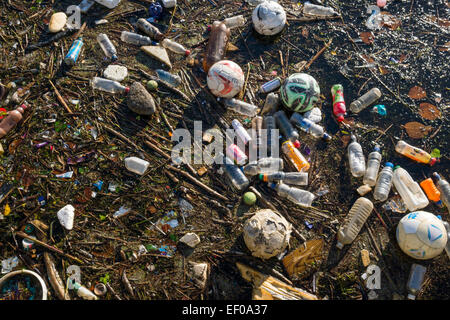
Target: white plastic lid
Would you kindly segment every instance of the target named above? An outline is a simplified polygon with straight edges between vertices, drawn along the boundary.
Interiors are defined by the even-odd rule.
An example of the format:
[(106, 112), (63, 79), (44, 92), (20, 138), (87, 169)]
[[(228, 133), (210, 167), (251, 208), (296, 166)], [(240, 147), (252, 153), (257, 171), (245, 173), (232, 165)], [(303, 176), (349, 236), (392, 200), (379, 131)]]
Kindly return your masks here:
[(408, 293), (407, 298), (411, 300), (415, 300), (416, 296), (411, 294), (409, 294)]

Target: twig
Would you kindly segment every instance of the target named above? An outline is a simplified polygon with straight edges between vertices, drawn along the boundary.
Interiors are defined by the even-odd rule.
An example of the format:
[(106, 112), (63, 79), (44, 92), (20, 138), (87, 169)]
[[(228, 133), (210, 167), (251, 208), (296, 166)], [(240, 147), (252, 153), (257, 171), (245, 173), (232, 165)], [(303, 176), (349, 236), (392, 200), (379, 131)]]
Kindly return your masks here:
[(304, 68), (306, 70), (308, 70), (311, 65), (331, 44), (333, 39), (332, 37), (328, 42), (322, 49), (318, 51), (314, 57), (310, 60)]
[(53, 84), (51, 80), (49, 80), (49, 82), (52, 86), (54, 89), (55, 93), (57, 96), (57, 98), (60, 102), (70, 114), (74, 113), (72, 111), (67, 104), (63, 98), (54, 84)]

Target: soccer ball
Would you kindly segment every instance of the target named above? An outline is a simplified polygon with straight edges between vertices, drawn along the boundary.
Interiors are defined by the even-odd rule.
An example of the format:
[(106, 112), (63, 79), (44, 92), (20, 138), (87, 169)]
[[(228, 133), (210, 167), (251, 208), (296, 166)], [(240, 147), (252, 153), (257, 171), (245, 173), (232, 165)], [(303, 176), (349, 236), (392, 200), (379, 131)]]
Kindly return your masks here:
[(253, 256), (264, 259), (268, 259), (277, 255), (283, 252), (288, 244), (292, 227), (290, 223), (286, 219), (269, 209), (264, 209), (256, 212), (254, 216), (247, 220), (244, 226), (244, 240), (247, 246), (252, 253)]
[(242, 90), (244, 83), (244, 74), (241, 68), (235, 63), (231, 61), (227, 60), (219, 61), (212, 65), (208, 72), (207, 77), (207, 83), (208, 87), (212, 93), (216, 96), (226, 98), (231, 98), (233, 97)]
[(289, 76), (285, 81), (283, 85), (280, 89), (281, 93), (281, 99), (284, 105), (289, 109), (293, 111), (300, 112), (305, 112), (311, 110), (313, 107), (315, 102), (318, 101), (320, 94), (320, 88), (316, 80), (311, 76), (307, 74), (303, 73), (296, 73)]
[(257, 6), (254, 10), (252, 14), (252, 19), (254, 28), (259, 34), (267, 36), (271, 36), (277, 34), (282, 31), (286, 23), (286, 14), (282, 6), (277, 3), (273, 1), (265, 1)]
[(423, 211), (417, 211), (408, 214), (401, 219), (397, 227), (396, 237), (399, 245), (403, 252), (415, 259), (424, 260), (433, 258), (439, 255), (443, 250), (447, 242), (447, 235), (445, 227), (441, 220), (431, 213)]

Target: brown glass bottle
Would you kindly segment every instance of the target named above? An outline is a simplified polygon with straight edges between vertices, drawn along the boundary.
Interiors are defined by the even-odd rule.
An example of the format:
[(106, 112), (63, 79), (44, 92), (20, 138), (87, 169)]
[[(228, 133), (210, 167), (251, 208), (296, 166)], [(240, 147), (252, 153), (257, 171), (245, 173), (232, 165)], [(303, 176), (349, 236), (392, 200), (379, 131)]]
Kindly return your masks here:
[(4, 137), (8, 132), (16, 126), (18, 122), (22, 121), (22, 115), (24, 111), (27, 107), (23, 104), (21, 106), (10, 112), (9, 113), (7, 117), (3, 119), (0, 123), (0, 138)]
[(223, 60), (226, 52), (227, 43), (230, 35), (230, 30), (223, 22), (215, 21), (212, 26), (210, 35), (207, 47), (205, 53), (203, 61), (203, 68), (205, 72), (208, 72), (209, 68), (215, 63), (221, 60)]

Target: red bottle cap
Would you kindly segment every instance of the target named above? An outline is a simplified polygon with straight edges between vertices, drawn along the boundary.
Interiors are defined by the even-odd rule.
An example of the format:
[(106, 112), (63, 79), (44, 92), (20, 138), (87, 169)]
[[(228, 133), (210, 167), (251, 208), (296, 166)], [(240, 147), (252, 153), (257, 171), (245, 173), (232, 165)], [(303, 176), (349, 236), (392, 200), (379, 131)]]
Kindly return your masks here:
[(186, 50), (185, 53), (186, 56), (190, 55), (191, 51), (190, 50)]
[(432, 166), (439, 160), (436, 158), (432, 158), (429, 164), (431, 165), (429, 166)]
[(130, 89), (131, 88), (127, 87), (125, 89), (125, 94), (129, 94), (128, 93)]
[(27, 109), (27, 106), (24, 104), (23, 103), (20, 107), (25, 110)]
[(301, 143), (297, 140), (293, 143), (295, 148), (300, 148), (301, 144)]
[(344, 120), (344, 116), (342, 115), (340, 115), (337, 119), (338, 122), (342, 122)]

